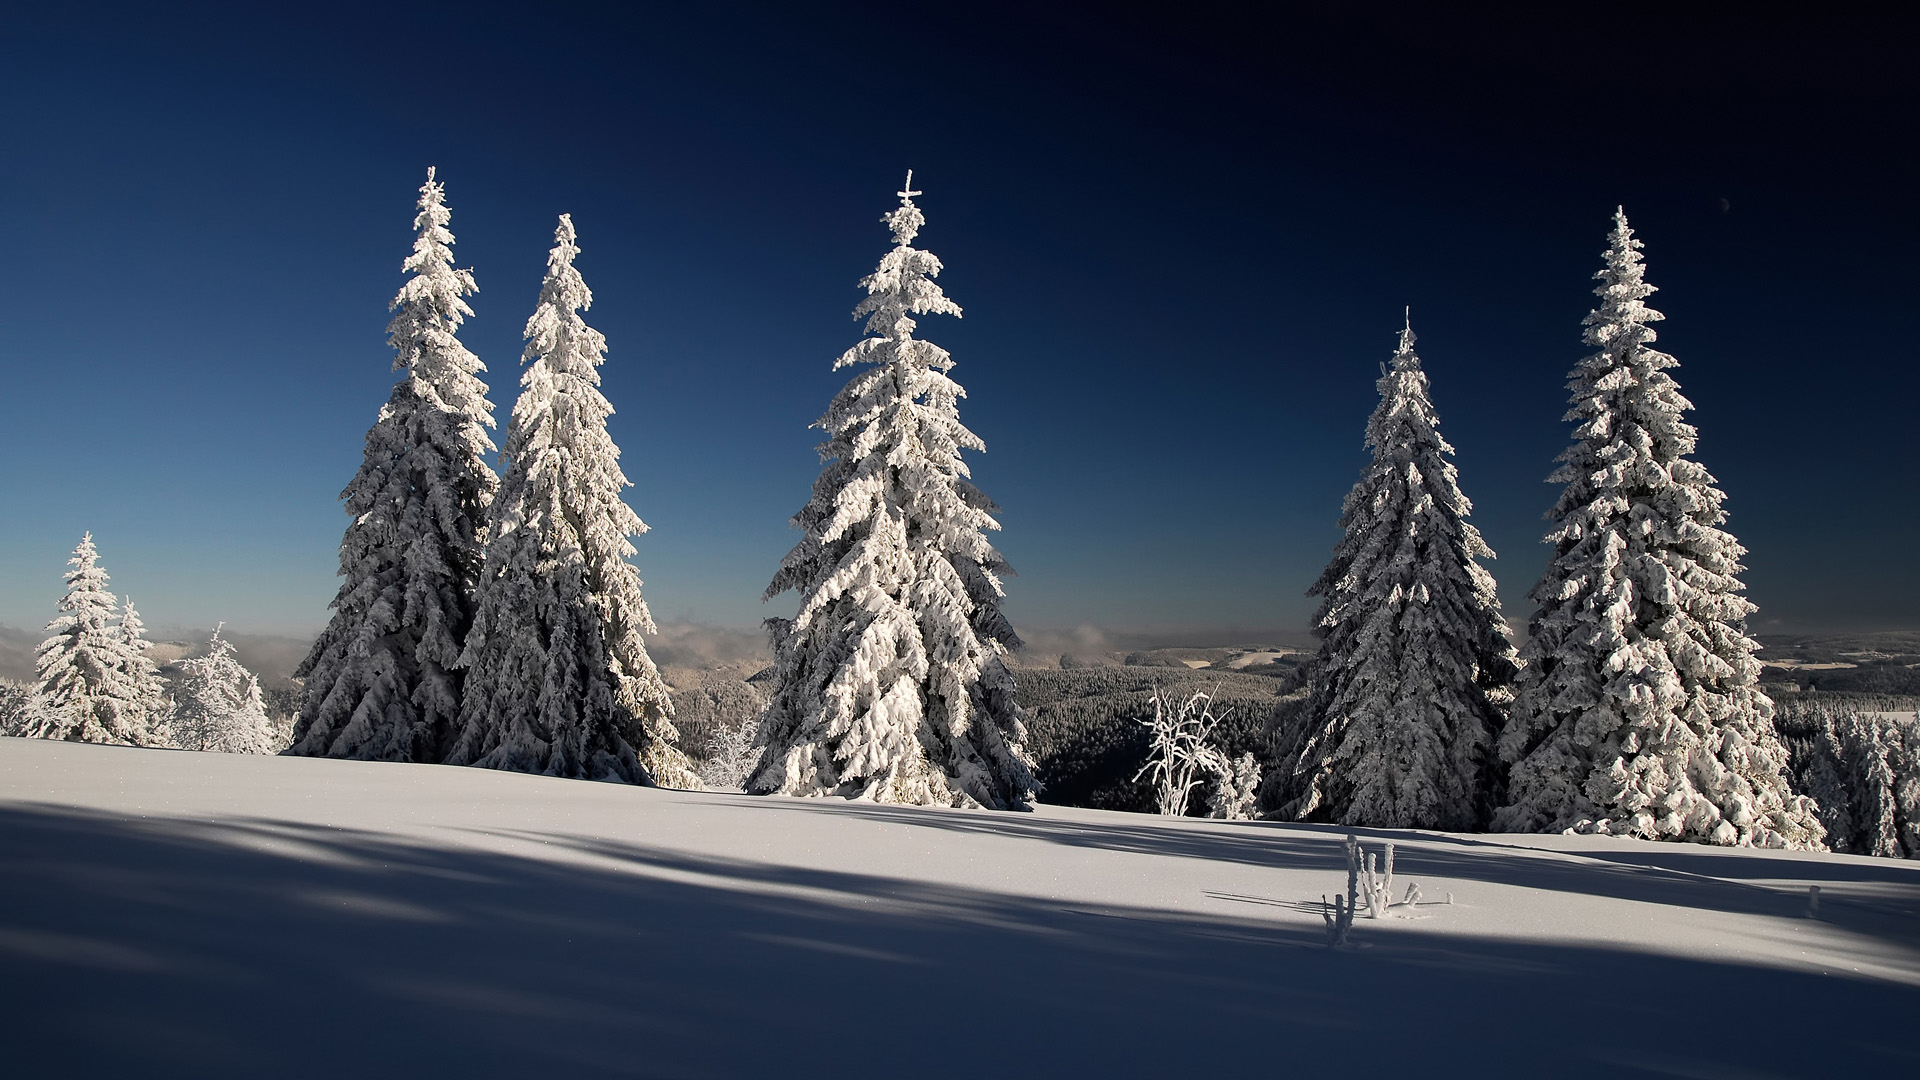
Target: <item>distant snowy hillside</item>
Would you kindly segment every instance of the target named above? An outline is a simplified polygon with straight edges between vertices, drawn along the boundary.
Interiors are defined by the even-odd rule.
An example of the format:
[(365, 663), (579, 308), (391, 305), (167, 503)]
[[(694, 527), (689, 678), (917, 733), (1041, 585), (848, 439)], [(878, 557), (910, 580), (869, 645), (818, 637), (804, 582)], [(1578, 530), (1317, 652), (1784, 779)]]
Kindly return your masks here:
[[(1578, 837), (1499, 837), (1362, 831), (1369, 850), (1395, 839), (1399, 882), (1417, 882), (1425, 901), (1354, 925), (1351, 948), (1328, 948), (1317, 900), (1345, 887), (1340, 828), (1149, 817), (1053, 807), (1013, 814), (648, 789), (453, 767), (221, 755), (0, 738), (0, 1022), (9, 1076), (1074, 1076), (1303, 1075), (1810, 1076), (1907, 1074), (1914, 1062), (1911, 1023), (1920, 1001), (1920, 866), (1887, 860)], [(1822, 888), (1818, 918), (1807, 918), (1809, 884)]]

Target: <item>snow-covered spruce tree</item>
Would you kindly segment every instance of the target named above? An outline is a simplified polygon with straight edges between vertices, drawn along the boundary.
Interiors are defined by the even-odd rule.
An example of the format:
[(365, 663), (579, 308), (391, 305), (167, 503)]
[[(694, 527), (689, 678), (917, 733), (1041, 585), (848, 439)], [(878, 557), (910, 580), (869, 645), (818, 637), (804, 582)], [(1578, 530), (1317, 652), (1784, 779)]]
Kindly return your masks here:
[(1493, 743), (1504, 722), (1516, 664), (1492, 577), (1478, 561), (1494, 554), (1467, 519), (1471, 506), (1458, 484), (1452, 448), (1441, 435), (1409, 323), (1377, 385), (1381, 399), (1368, 424), (1365, 442), (1373, 458), (1346, 499), (1340, 523), (1346, 533), (1311, 594), (1322, 598), (1314, 629), (1322, 639), (1295, 759), (1287, 762), (1282, 817), (1365, 826), (1468, 830), (1482, 826), (1491, 807)]
[(340, 585), (330, 622), (295, 673), (306, 684), (289, 754), (401, 761), (438, 761), (452, 739), (461, 706), (461, 673), (454, 669), (472, 620), (475, 588), (483, 561), (488, 509), (498, 482), (485, 460), (494, 448), (487, 431), (493, 424), (481, 362), (455, 336), (471, 310), (462, 298), (477, 291), (471, 271), (454, 269), (444, 189), (430, 168), (418, 202), (415, 246), (402, 269), (411, 275), (389, 306), (396, 312), (387, 329), (396, 369), (404, 372), (367, 436), (362, 466), (342, 495), (350, 520), (340, 548)]
[(75, 568), (65, 575), (67, 591), (59, 606), (62, 613), (45, 627), (51, 636), (40, 645), (36, 656), (44, 710), (30, 735), (70, 741), (153, 745), (156, 737), (149, 729), (148, 705), (130, 672), (136, 666), (119, 627), (111, 625), (117, 601), (107, 589), (110, 577), (97, 565), (98, 552), (88, 532), (67, 562)]
[(181, 749), (244, 754), (271, 754), (278, 751), (270, 719), (266, 715), (257, 678), (239, 663), (232, 644), (220, 636), (220, 627), (215, 628), (206, 654), (179, 662), (178, 703), (172, 726), (175, 745)]
[(144, 637), (144, 625), (130, 597), (125, 599), (118, 629), (124, 655), (122, 660), (132, 699), (143, 717), (149, 745), (173, 746), (170, 724), (174, 705), (157, 664), (145, 654), (149, 644)]
[(460, 665), (467, 670), (461, 732), (447, 762), (566, 777), (697, 788), (700, 783), (677, 746), (669, 693), (641, 638), (654, 628), (633, 564), (631, 539), (648, 528), (620, 498), (628, 482), (605, 424), (613, 409), (598, 388), (607, 343), (579, 314), (591, 305), (591, 293), (573, 264), (579, 250), (571, 217), (562, 214), (536, 309), (526, 326), (525, 370), (507, 434), (504, 479), (495, 500), (477, 613)]
[(803, 534), (765, 591), (768, 599), (792, 589), (800, 598), (796, 618), (767, 620), (775, 654), (776, 686), (757, 737), (764, 753), (746, 789), (756, 793), (845, 797), (897, 803), (1026, 809), (1038, 788), (1024, 751), (1025, 721), (1003, 656), (1021, 643), (1000, 609), (1006, 563), (986, 539), (997, 507), (971, 483), (960, 451), (985, 447), (959, 420), (957, 402), (965, 391), (947, 375), (954, 362), (943, 349), (914, 337), (916, 315), (961, 313), (933, 280), (942, 267), (937, 257), (911, 246), (925, 219), (913, 202), (910, 173), (898, 207), (884, 217), (896, 245), (861, 283), (869, 295), (856, 309), (868, 335), (837, 359), (834, 368), (862, 366), (816, 424), (828, 434), (812, 498), (792, 521)]
[(1529, 596), (1540, 605), (1530, 622), (1512, 717), (1499, 748), (1510, 769), (1508, 803), (1495, 814), (1494, 827), (1506, 831), (1585, 829), (1642, 837), (1733, 845), (1819, 847), (1823, 832), (1809, 801), (1790, 792), (1784, 772), (1788, 758), (1770, 723), (1773, 705), (1756, 685), (1760, 667), (1743, 624), (1755, 607), (1740, 595), (1741, 545), (1722, 528), (1724, 496), (1704, 467), (1692, 460), (1697, 430), (1681, 418), (1690, 405), (1668, 372), (1678, 361), (1652, 348), (1659, 313), (1647, 307), (1640, 247), (1622, 212), (1618, 212), (1596, 291), (1602, 302), (1585, 320), (1585, 342), (1599, 350), (1576, 365), (1569, 380), (1575, 440), (1550, 480), (1565, 485), (1550, 516), (1551, 562)]

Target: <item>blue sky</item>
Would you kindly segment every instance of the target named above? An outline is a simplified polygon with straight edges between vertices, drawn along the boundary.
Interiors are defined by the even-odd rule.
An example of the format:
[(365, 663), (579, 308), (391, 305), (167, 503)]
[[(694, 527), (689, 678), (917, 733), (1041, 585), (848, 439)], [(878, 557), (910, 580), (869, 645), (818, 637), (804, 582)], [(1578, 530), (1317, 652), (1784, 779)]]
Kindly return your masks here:
[(595, 8), (407, 5), (288, 17), (244, 7), (13, 17), (0, 33), (0, 366), (0, 624), (35, 629), (52, 616), (67, 553), (90, 528), (117, 589), (134, 596), (150, 624), (304, 634), (325, 622), (343, 519), (337, 499), (393, 377), (383, 332), (426, 166), (446, 181), (459, 259), (480, 281), (464, 341), (483, 358), (503, 425), (555, 215), (573, 213), (610, 358), (603, 372), (637, 512), (653, 526), (636, 557), (657, 617), (745, 627), (790, 605), (759, 602), (816, 470), (814, 421), (842, 380), (830, 363), (857, 338), (855, 284), (888, 246), (880, 218), (910, 166), (962, 320), (928, 319), (923, 332), (957, 357), (965, 420), (988, 442), (975, 476), (1002, 505), (1015, 625), (1223, 637), (1304, 628), (1343, 496), (1362, 464), (1361, 431), (1406, 305), (1513, 621), (1544, 562), (1545, 477), (1569, 436), (1560, 416), (1610, 212), (1623, 203), (1645, 242), (1662, 332), (1748, 557), (1758, 629), (1920, 625), (1914, 432), (1915, 161), (1892, 135), (1912, 122), (1913, 89), (1890, 35), (1867, 23), (1501, 23), (1197, 9), (1175, 24), (1109, 7), (981, 6), (943, 12), (739, 5)]

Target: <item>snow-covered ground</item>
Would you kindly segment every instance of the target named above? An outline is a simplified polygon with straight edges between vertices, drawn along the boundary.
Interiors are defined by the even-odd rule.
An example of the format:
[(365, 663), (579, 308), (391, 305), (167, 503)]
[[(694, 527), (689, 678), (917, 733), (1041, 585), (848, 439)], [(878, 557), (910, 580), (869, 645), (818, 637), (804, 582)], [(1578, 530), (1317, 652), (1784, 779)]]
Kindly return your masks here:
[[(1478, 837), (1363, 831), (1368, 845), (1397, 840), (1399, 893), (1416, 881), (1428, 902), (1354, 925), (1352, 948), (1328, 949), (1317, 900), (1345, 886), (1339, 829), (1156, 818), (1051, 807), (1023, 816), (643, 789), (457, 768), (221, 755), (0, 739), (0, 1051), (10, 1076), (1106, 1076), (1275, 1075), (1717, 1077), (1912, 1075), (1920, 1066), (1920, 866), (1890, 860), (1655, 844), (1599, 837)], [(1808, 885), (1821, 886), (1820, 918), (1806, 918)]]

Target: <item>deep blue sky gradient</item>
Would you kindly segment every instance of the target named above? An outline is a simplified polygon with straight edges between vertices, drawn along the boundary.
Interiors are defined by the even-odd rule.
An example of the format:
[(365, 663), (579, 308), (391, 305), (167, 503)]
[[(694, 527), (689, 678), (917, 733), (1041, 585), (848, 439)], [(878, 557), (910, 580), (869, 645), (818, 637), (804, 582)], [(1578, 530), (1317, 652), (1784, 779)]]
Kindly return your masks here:
[(759, 602), (817, 468), (813, 422), (844, 378), (829, 366), (857, 338), (855, 284), (888, 246), (879, 219), (911, 166), (946, 287), (967, 316), (924, 322), (970, 393), (962, 417), (989, 443), (975, 476), (1003, 506), (1012, 616), (1023, 629), (1095, 626), (1204, 637), (1304, 628), (1375, 397), (1373, 383), (1409, 304), (1438, 407), (1515, 624), (1544, 561), (1545, 478), (1570, 435), (1560, 416), (1610, 212), (1623, 202), (1645, 243), (1662, 333), (1743, 543), (1760, 629), (1920, 625), (1912, 320), (1917, 289), (1913, 79), (1893, 28), (1864, 20), (1745, 23), (1737, 14), (1460, 17), (1366, 9), (1343, 16), (1191, 9), (1177, 19), (1105, 8), (978, 4), (938, 10), (734, 5), (583, 7), (407, 4), (289, 16), (238, 6), (11, 17), (0, 33), (0, 521), (0, 624), (36, 629), (53, 614), (65, 557), (85, 529), (150, 622), (304, 634), (325, 622), (343, 519), (337, 499), (393, 378), (383, 332), (426, 166), (447, 182), (459, 260), (481, 283), (464, 340), (486, 361), (502, 430), (517, 388), (520, 347), (558, 212), (573, 213), (611, 358), (603, 373), (636, 509), (652, 526), (637, 557), (656, 616), (743, 627), (792, 604)]

